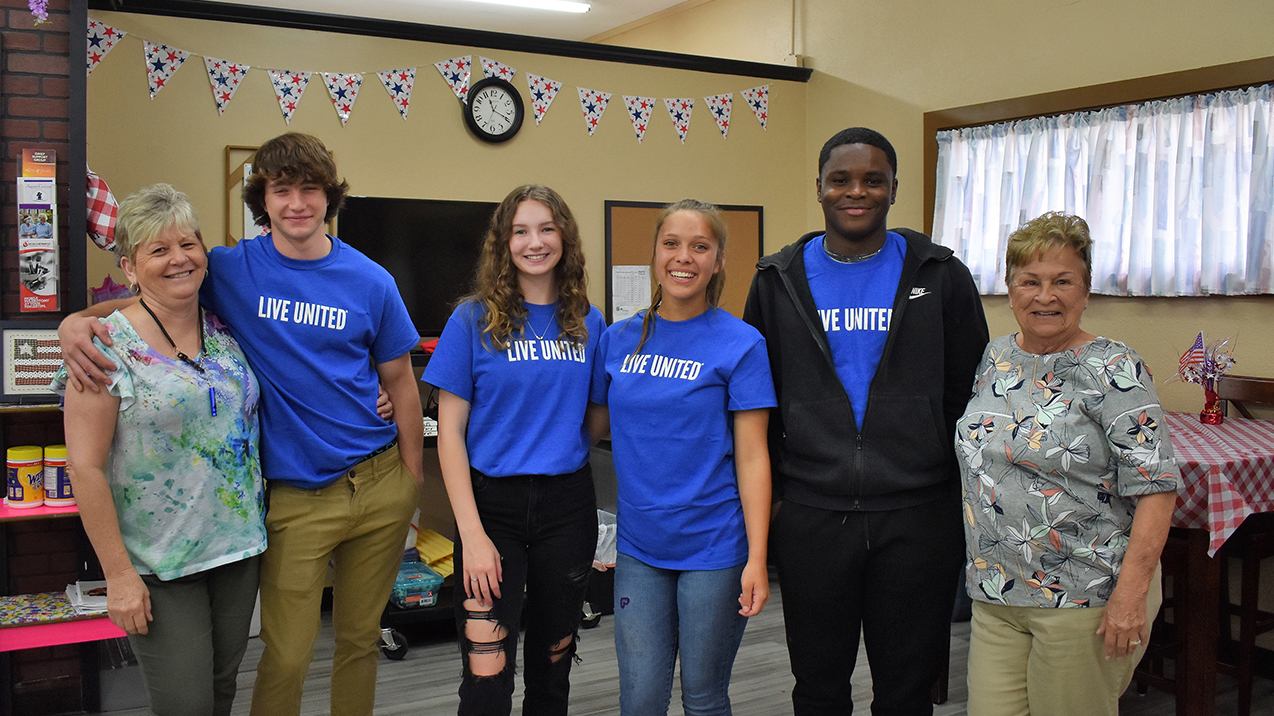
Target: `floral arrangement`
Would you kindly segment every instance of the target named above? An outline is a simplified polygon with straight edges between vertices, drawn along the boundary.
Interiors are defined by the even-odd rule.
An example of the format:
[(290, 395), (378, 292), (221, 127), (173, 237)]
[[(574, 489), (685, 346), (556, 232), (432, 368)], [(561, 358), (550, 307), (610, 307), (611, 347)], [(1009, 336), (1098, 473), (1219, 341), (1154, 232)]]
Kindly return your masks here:
[(35, 24), (40, 24), (48, 22), (48, 0), (28, 0), (28, 5), (31, 13), (35, 19)]
[(1200, 384), (1205, 391), (1205, 406), (1200, 415), (1201, 422), (1212, 424), (1220, 424), (1223, 418), (1220, 409), (1216, 404), (1218, 399), (1215, 390), (1216, 383), (1236, 362), (1233, 353), (1234, 348), (1232, 338), (1227, 338), (1205, 344), (1203, 333), (1200, 332), (1191, 348), (1180, 357), (1179, 370), (1175, 377), (1185, 382)]

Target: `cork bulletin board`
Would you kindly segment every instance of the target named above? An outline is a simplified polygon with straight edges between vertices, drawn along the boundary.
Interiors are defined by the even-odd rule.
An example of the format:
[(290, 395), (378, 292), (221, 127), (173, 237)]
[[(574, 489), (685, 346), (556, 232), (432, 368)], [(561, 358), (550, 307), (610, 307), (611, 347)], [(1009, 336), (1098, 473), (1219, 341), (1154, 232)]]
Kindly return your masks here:
[[(649, 267), (653, 251), (655, 221), (666, 203), (624, 201), (605, 201), (606, 258), (606, 317), (609, 323), (626, 316), (625, 308), (632, 309), (633, 281), (649, 282), (648, 273), (641, 270)], [(721, 307), (736, 316), (741, 317), (756, 263), (763, 254), (763, 206), (718, 205), (727, 224), (728, 234), (726, 249), (726, 280)]]

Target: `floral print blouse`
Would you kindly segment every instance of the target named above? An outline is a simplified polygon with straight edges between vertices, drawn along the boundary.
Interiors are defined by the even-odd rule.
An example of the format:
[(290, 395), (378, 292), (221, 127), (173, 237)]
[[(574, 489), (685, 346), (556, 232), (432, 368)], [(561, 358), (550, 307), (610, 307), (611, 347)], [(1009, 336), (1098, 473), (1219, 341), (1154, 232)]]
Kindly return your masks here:
[(1148, 370), (1138, 355), (1124, 344), (1100, 337), (1075, 349), (1048, 355), (1031, 354), (1018, 347), (1015, 334), (992, 340), (983, 356), (967, 411), (958, 423), (956, 446), (961, 468), (967, 554), (967, 590), (973, 599), (1010, 606), (1037, 607), (1084, 607), (1104, 605), (1114, 588), (1127, 547), (1138, 496), (1177, 490), (1180, 480), (1163, 414)]
[[(135, 331), (128, 320), (118, 311), (103, 319), (114, 345), (95, 344), (117, 367), (109, 376), (108, 392), (121, 400), (106, 470), (123, 541), (137, 572), (171, 580), (251, 557), (265, 551), (264, 499), (258, 448), (258, 383), (237, 343), (217, 317), (205, 312), (205, 347), (198, 360), (204, 372), (154, 351)], [(63, 365), (51, 387), (64, 396), (68, 371)]]

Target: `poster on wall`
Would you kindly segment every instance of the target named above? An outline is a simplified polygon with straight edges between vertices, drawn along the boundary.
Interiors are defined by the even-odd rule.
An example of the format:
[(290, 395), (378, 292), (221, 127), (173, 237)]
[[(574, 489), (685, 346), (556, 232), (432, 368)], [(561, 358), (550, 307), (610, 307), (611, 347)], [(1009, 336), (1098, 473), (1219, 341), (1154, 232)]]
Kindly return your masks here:
[(20, 312), (47, 312), (59, 310), (58, 280), (59, 268), (55, 167), (56, 155), (52, 150), (23, 149), (22, 176), (18, 177), (19, 276)]

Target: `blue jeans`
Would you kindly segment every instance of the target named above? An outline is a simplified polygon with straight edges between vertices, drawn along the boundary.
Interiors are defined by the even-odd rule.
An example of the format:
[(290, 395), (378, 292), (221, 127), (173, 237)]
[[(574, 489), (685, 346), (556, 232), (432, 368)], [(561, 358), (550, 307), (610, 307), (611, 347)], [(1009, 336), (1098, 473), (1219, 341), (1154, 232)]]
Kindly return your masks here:
[(733, 663), (748, 620), (739, 614), (740, 580), (744, 565), (718, 570), (672, 570), (653, 567), (620, 552), (615, 569), (615, 634), (620, 678), (620, 711), (622, 716), (648, 716), (668, 713), (675, 662), (680, 650), (682, 699), (685, 716), (730, 715), (731, 711), (728, 690)]

